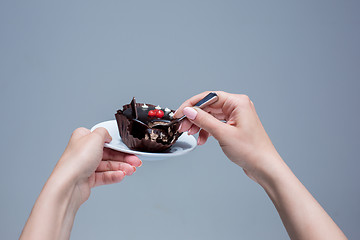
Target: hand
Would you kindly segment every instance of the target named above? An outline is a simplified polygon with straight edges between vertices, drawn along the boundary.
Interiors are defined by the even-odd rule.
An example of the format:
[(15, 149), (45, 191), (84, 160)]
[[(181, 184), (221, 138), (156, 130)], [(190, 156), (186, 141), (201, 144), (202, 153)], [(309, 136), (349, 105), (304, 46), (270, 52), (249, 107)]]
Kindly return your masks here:
[(69, 239), (74, 219), (80, 205), (88, 199), (92, 187), (120, 182), (127, 175), (131, 175), (142, 163), (136, 156), (114, 151), (110, 149), (104, 148), (104, 142), (111, 142), (111, 137), (105, 128), (99, 128), (91, 132), (87, 129), (83, 128), (79, 128), (74, 131), (64, 152), (44, 186), (38, 198), (35, 203), (31, 213), (19, 239)]
[(245, 173), (254, 180), (258, 180), (260, 168), (270, 164), (269, 161), (276, 161), (278, 155), (276, 150), (265, 131), (257, 114), (253, 103), (247, 95), (232, 94), (224, 92), (218, 91), (219, 100), (215, 103), (203, 109), (203, 110), (193, 106), (209, 92), (204, 92), (185, 101), (179, 108), (174, 116), (177, 118), (184, 114), (188, 117), (181, 123), (180, 131), (187, 131), (191, 136), (199, 131), (198, 145), (204, 144), (207, 140), (210, 134), (217, 139), (223, 151), (229, 159), (244, 169)]
[(104, 142), (111, 142), (111, 137), (105, 128), (98, 128), (92, 132), (85, 128), (79, 128), (74, 131), (64, 152), (54, 170), (53, 174), (62, 176), (62, 178), (71, 178), (75, 182), (76, 186), (74, 195), (78, 198), (80, 205), (88, 199), (92, 187), (120, 182), (126, 175), (131, 175), (136, 171), (136, 167), (142, 166), (141, 160), (134, 155), (131, 155), (109, 149), (104, 147)]

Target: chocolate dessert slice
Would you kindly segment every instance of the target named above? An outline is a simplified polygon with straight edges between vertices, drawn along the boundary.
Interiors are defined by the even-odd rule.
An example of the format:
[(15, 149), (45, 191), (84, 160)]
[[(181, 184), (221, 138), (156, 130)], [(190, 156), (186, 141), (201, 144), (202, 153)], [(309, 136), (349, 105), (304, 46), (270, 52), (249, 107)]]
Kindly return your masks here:
[(173, 118), (174, 112), (173, 110), (150, 104), (141, 103), (137, 103), (134, 97), (130, 104), (124, 105), (122, 110), (118, 110), (115, 116), (118, 126), (120, 136), (122, 140), (130, 149), (139, 151), (154, 152), (162, 152), (170, 148), (174, 144), (181, 134), (178, 130), (180, 125), (180, 122)]

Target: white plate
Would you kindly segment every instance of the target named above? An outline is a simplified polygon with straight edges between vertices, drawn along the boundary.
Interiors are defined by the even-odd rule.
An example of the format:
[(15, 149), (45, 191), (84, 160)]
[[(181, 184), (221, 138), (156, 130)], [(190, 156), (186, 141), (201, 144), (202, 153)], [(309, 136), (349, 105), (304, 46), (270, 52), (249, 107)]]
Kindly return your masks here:
[(123, 143), (119, 134), (118, 128), (116, 120), (111, 120), (96, 124), (91, 130), (92, 131), (99, 127), (103, 127), (107, 129), (113, 140), (109, 143), (105, 143), (105, 147), (107, 147), (119, 151), (131, 154), (135, 154), (142, 160), (148, 160), (152, 161), (156, 160), (160, 160), (173, 157), (182, 155), (187, 153), (193, 150), (197, 146), (197, 142), (195, 138), (186, 134), (186, 133), (182, 134), (176, 142), (170, 149), (165, 152), (161, 153), (155, 153), (136, 151), (130, 149)]

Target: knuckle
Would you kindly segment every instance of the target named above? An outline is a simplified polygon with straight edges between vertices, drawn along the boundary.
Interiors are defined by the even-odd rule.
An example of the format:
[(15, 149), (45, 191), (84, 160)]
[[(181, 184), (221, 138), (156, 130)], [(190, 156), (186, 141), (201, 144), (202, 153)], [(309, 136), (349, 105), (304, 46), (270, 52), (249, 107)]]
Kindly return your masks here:
[(109, 171), (110, 172), (106, 172), (105, 175), (105, 184), (111, 184), (113, 181), (113, 172)]
[(245, 103), (245, 101), (248, 102), (250, 101), (250, 99), (248, 95), (243, 94), (239, 96), (241, 97), (241, 98)]
[(82, 133), (87, 132), (87, 129), (83, 127), (78, 127), (80, 128), (75, 129), (72, 134), (73, 135), (77, 135)]
[(117, 182), (117, 178), (115, 173), (111, 173), (111, 183), (113, 183)]
[(113, 170), (112, 162), (111, 161), (107, 161), (106, 166), (106, 170), (109, 171)]
[(70, 137), (70, 139), (73, 139), (81, 137), (87, 135), (90, 131), (87, 129), (83, 127), (78, 127), (80, 128), (75, 129), (72, 133)]
[(251, 101), (249, 97), (249, 96), (242, 94), (243, 95), (238, 95), (238, 104), (243, 107), (246, 107), (251, 105)]

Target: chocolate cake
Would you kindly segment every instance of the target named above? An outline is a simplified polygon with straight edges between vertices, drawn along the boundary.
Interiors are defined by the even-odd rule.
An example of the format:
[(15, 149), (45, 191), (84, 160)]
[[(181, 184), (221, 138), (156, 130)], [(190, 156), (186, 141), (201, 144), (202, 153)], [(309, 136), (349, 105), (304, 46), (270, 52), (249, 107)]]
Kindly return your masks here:
[(137, 103), (134, 97), (130, 104), (124, 105), (122, 110), (118, 110), (115, 116), (118, 125), (119, 133), (123, 141), (130, 149), (139, 151), (154, 152), (162, 152), (168, 149), (174, 144), (181, 134), (178, 130), (180, 125), (179, 121), (173, 118), (174, 112), (173, 110), (150, 104), (141, 103)]

